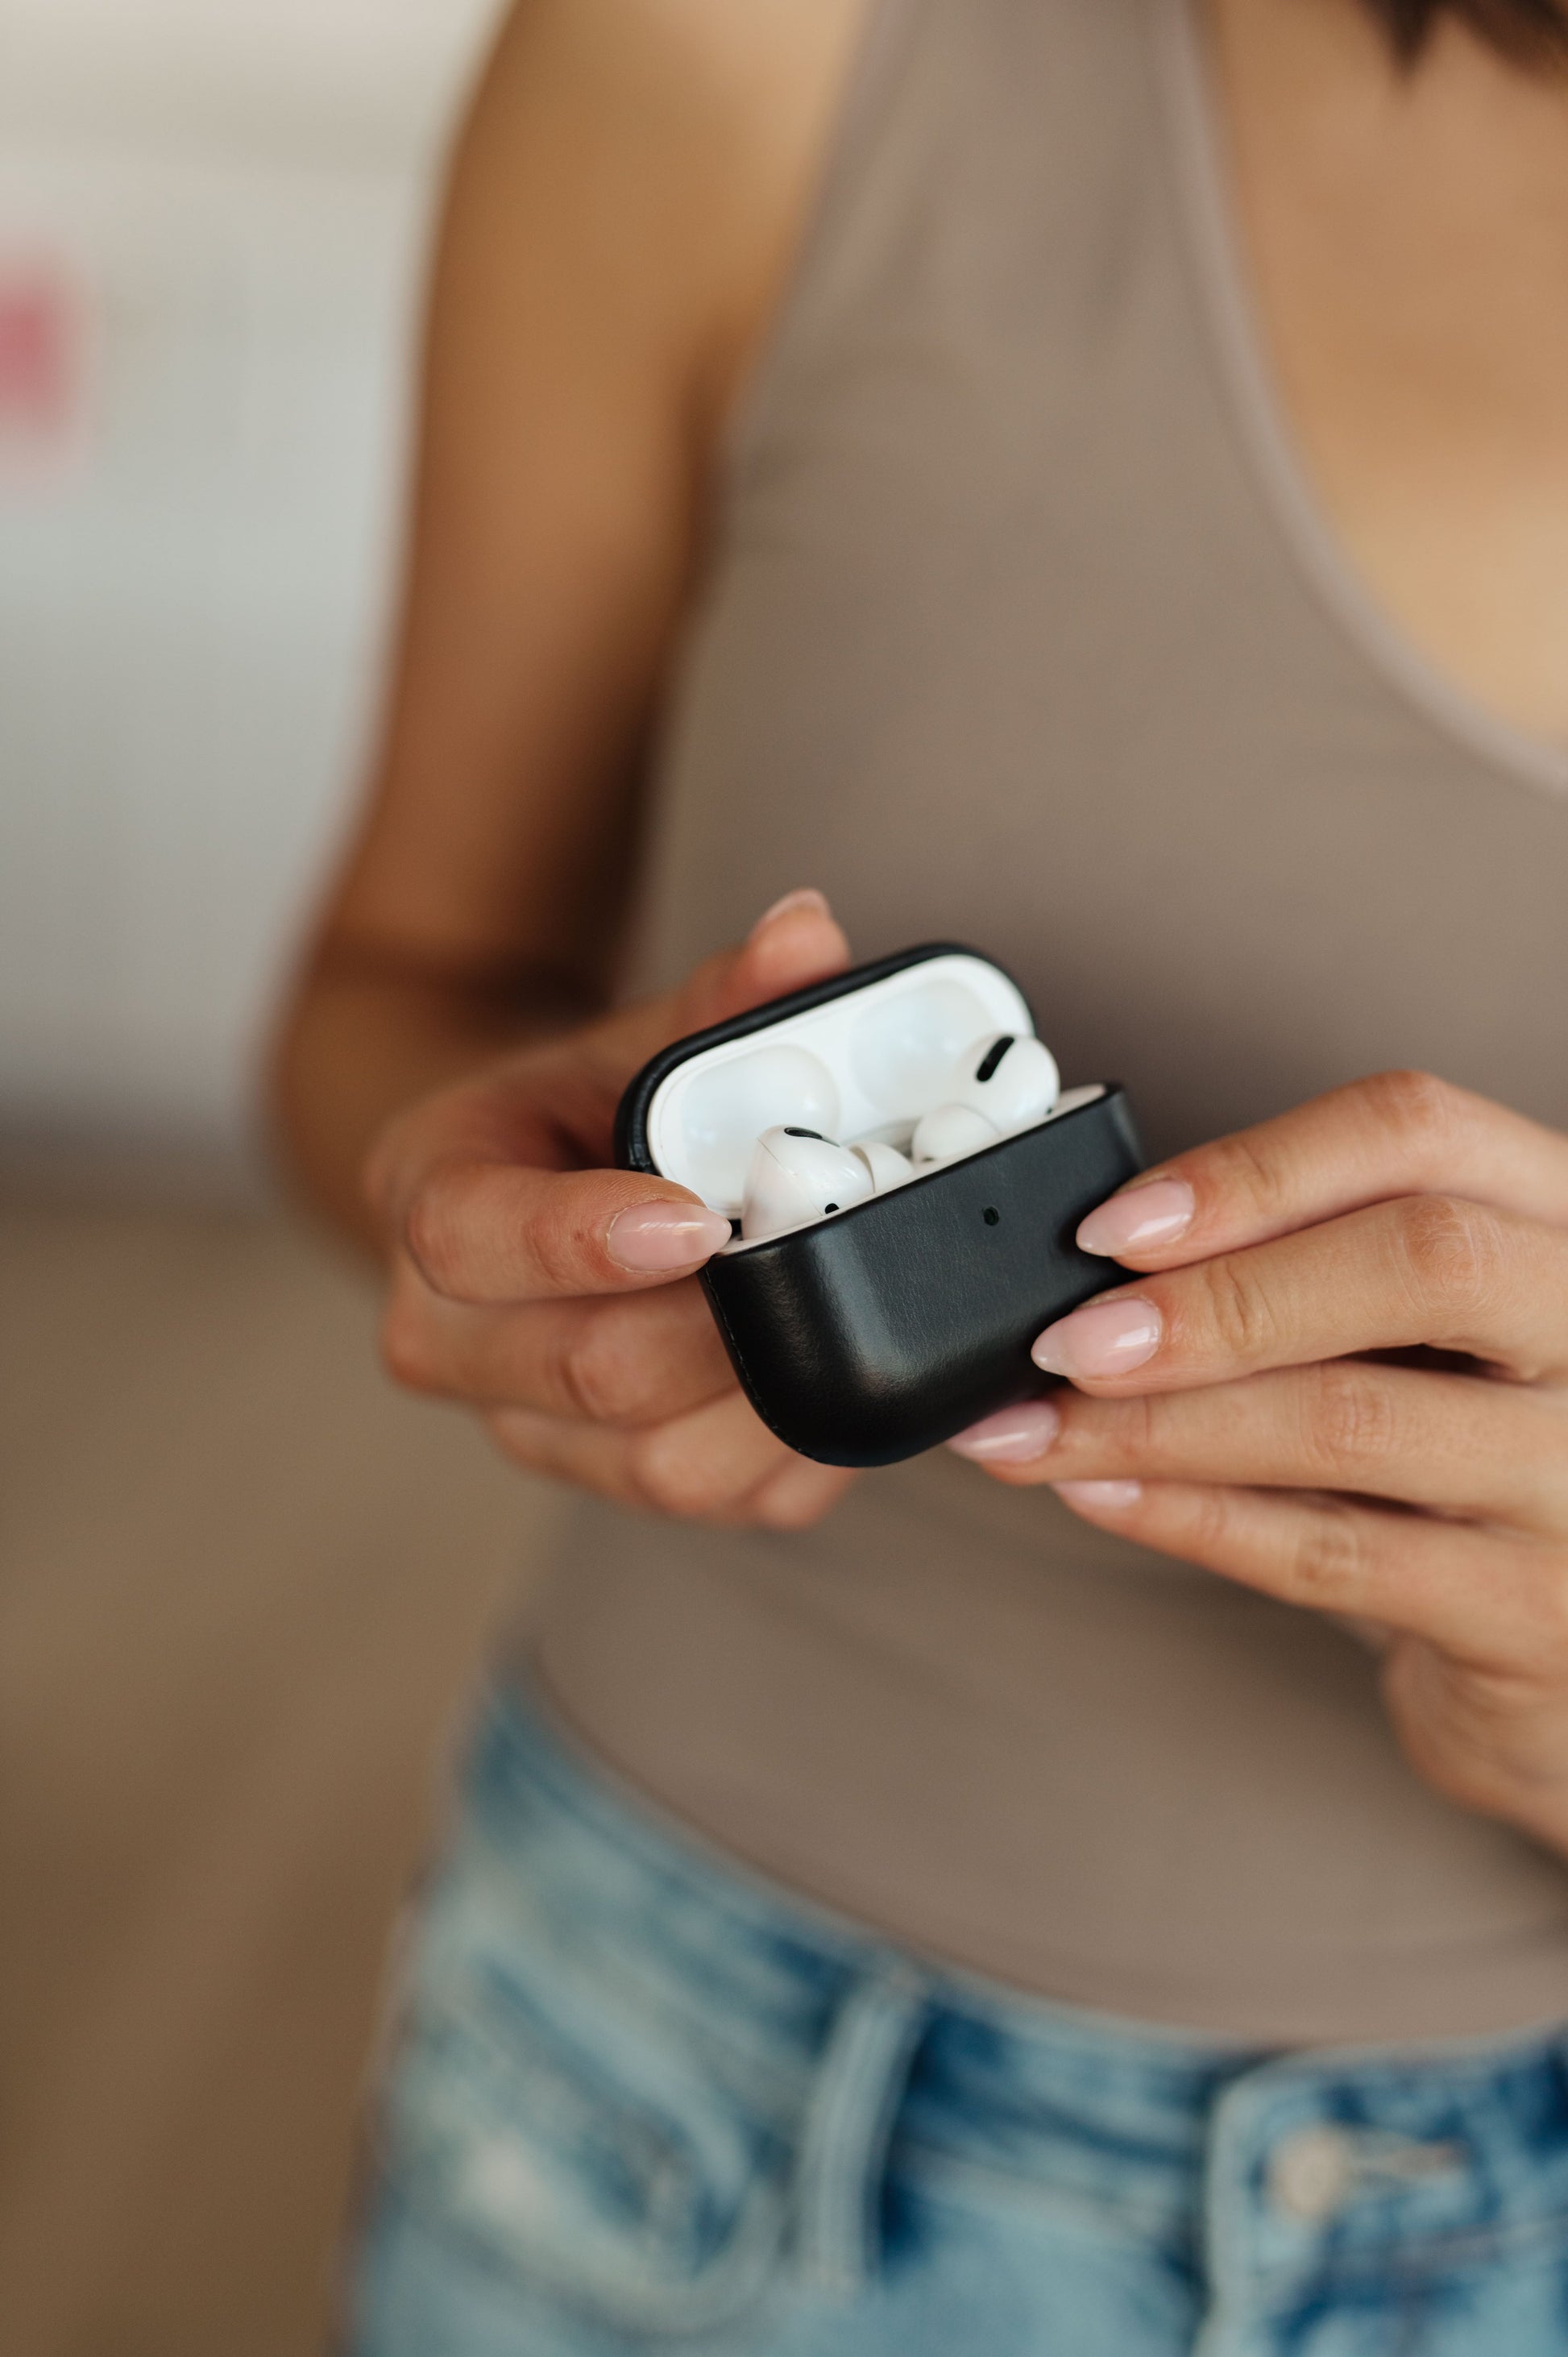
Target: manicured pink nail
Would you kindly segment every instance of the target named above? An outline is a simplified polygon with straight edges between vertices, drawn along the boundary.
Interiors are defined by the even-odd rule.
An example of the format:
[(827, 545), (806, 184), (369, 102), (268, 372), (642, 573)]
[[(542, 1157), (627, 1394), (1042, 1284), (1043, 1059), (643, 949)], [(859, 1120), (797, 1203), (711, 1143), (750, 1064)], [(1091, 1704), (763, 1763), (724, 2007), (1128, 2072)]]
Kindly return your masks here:
[(1176, 1241), (1191, 1223), (1197, 1204), (1193, 1189), (1184, 1180), (1170, 1178), (1152, 1181), (1110, 1199), (1083, 1220), (1077, 1232), (1077, 1243), (1085, 1252), (1119, 1260), (1130, 1253), (1160, 1247)]
[(1058, 1410), (1047, 1400), (1034, 1400), (1005, 1408), (956, 1436), (947, 1444), (955, 1453), (983, 1464), (1021, 1464), (1036, 1460), (1046, 1453), (1057, 1436), (1061, 1421)]
[(782, 914), (808, 910), (826, 917), (831, 914), (830, 905), (825, 895), (816, 888), (801, 888), (785, 894), (768, 908), (754, 924), (748, 939), (754, 939)]
[(1110, 1512), (1131, 1508), (1142, 1499), (1144, 1486), (1137, 1480), (1108, 1480), (1063, 1481), (1051, 1485), (1065, 1501), (1092, 1514), (1096, 1510)]
[(612, 1259), (630, 1273), (661, 1274), (699, 1265), (732, 1239), (730, 1221), (699, 1205), (656, 1201), (633, 1206), (615, 1216), (607, 1232), (607, 1247)]
[(1074, 1379), (1104, 1379), (1128, 1372), (1144, 1364), (1157, 1351), (1162, 1337), (1161, 1315), (1152, 1302), (1137, 1297), (1092, 1303), (1049, 1326), (1032, 1345), (1031, 1357), (1042, 1370)]

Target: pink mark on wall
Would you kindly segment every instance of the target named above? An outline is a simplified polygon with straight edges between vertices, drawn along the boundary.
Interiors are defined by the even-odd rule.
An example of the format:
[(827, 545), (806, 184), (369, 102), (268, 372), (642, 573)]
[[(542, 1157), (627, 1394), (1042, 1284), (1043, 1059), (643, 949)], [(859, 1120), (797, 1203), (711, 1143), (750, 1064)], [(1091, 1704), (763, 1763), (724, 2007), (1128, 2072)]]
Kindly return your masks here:
[(68, 265), (52, 258), (0, 252), (0, 471), (8, 482), (52, 482), (79, 471), (85, 456), (88, 402), (88, 308), (82, 282)]

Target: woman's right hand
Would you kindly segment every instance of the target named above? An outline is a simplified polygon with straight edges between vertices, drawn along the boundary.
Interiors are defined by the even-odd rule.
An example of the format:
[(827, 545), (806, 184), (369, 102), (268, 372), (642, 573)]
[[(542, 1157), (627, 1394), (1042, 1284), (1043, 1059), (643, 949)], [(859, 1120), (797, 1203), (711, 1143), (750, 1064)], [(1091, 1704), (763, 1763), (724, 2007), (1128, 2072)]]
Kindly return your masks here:
[(402, 1113), (379, 1137), (367, 1163), (365, 1187), (390, 1252), (392, 1280), (382, 1335), (386, 1364), (402, 1383), (472, 1406), (514, 1461), (630, 1505), (708, 1523), (791, 1529), (818, 1520), (853, 1477), (795, 1455), (763, 1425), (738, 1387), (696, 1273), (730, 1234), (729, 1222), (669, 1180), (609, 1168), (616, 1107), (626, 1082), (662, 1044), (843, 969), (848, 943), (820, 893), (796, 892), (770, 909), (742, 947), (709, 961), (681, 989), (515, 1055)]

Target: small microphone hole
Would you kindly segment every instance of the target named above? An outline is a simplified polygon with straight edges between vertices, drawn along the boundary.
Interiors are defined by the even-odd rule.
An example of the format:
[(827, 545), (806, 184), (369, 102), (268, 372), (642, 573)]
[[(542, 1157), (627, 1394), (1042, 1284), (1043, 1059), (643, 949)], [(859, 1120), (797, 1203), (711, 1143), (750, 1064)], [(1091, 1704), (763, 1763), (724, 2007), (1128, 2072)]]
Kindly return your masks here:
[(836, 1213), (841, 1208), (837, 1202), (830, 1202), (824, 1206), (825, 1214)]
[(988, 1226), (994, 1226), (999, 1223), (1000, 1216), (998, 1210), (993, 1207), (986, 1207), (983, 1211), (983, 1220)]

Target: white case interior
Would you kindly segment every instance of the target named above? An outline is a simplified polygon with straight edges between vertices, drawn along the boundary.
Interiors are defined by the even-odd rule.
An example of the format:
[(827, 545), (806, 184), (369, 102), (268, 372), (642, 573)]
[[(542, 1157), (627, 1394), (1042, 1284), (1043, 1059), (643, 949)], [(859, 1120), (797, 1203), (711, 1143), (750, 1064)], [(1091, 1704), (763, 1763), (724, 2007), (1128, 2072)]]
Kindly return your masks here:
[[(656, 1089), (646, 1117), (649, 1149), (656, 1168), (731, 1218), (738, 1218), (753, 1149), (763, 1130), (795, 1124), (848, 1146), (877, 1139), (907, 1150), (915, 1123), (939, 1102), (954, 1060), (976, 1039), (997, 1031), (1034, 1037), (1028, 1007), (1014, 984), (985, 959), (954, 952), (924, 961), (751, 1035), (712, 1046), (682, 1063)], [(1053, 1119), (1103, 1091), (1076, 1090), (1058, 1100)]]

